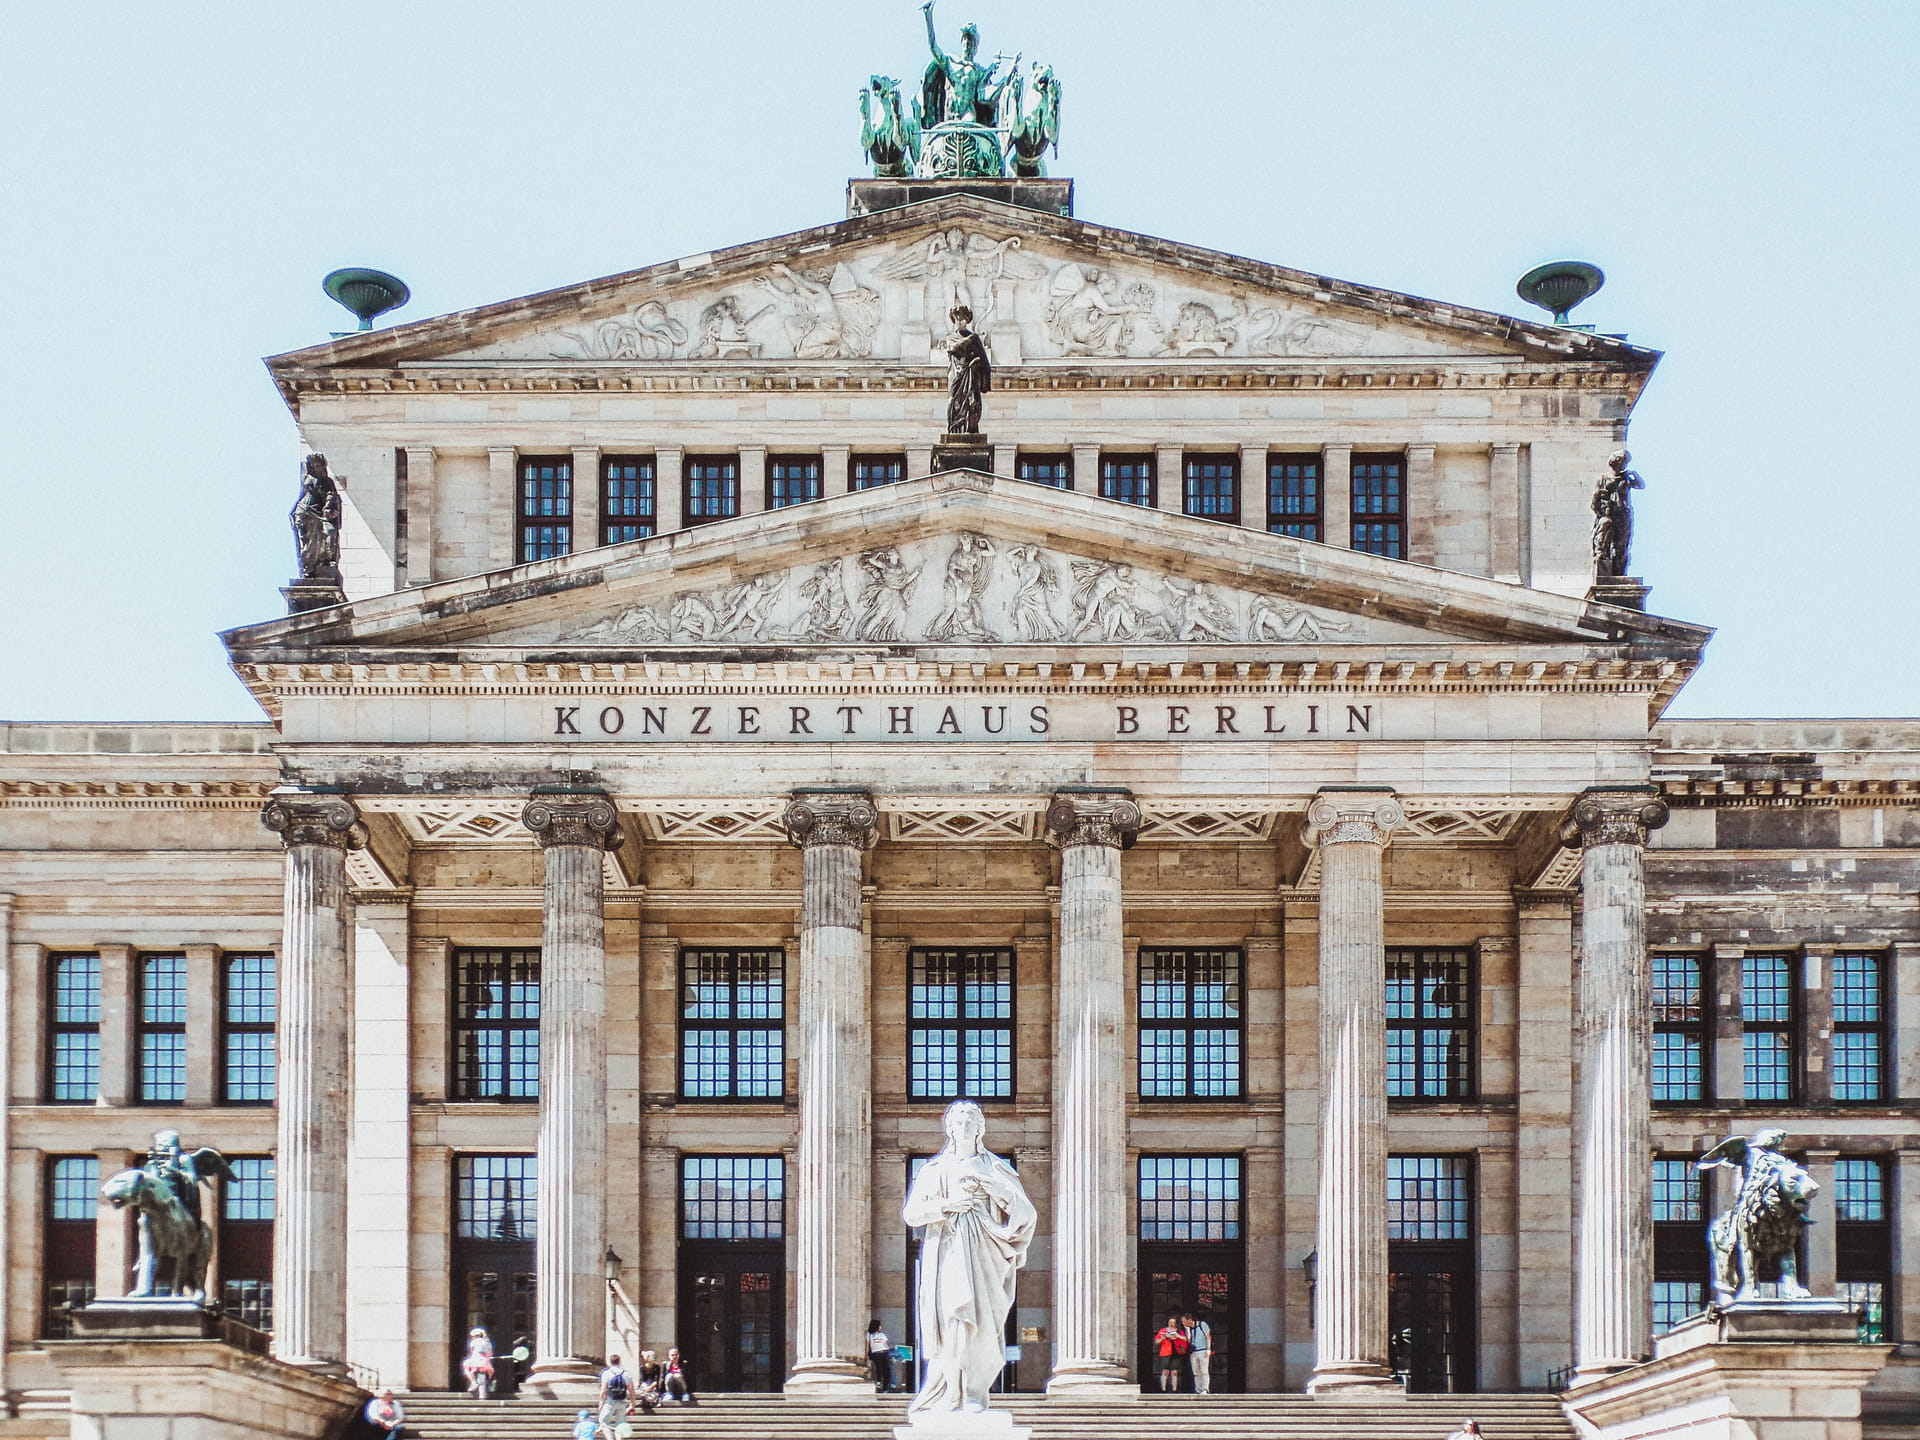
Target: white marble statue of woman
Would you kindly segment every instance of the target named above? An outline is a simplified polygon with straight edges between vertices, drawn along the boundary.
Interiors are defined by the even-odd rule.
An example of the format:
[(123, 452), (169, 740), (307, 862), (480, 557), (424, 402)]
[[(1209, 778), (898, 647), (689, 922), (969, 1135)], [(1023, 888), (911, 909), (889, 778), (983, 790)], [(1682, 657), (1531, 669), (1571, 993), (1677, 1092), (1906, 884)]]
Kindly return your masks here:
[(908, 1410), (911, 1418), (953, 1411), (982, 1411), (988, 1408), (988, 1392), (1005, 1365), (1004, 1328), (1014, 1297), (1016, 1273), (1024, 1263), (1038, 1215), (1010, 1164), (983, 1148), (985, 1117), (977, 1104), (962, 1099), (945, 1111), (946, 1146), (918, 1171), (902, 1211), (907, 1225), (925, 1228), (920, 1257), (917, 1336), (926, 1364), (923, 1384)]

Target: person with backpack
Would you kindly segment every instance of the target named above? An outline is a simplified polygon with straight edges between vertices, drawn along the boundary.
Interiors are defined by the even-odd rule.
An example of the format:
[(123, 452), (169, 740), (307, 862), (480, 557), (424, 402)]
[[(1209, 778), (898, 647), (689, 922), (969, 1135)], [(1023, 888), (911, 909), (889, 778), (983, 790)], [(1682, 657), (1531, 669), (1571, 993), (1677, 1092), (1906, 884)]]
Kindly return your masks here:
[(609, 1355), (607, 1367), (601, 1372), (599, 1379), (599, 1410), (596, 1428), (598, 1433), (609, 1440), (618, 1435), (618, 1428), (626, 1419), (629, 1413), (633, 1384), (632, 1376), (621, 1366), (621, 1356)]
[(1211, 1333), (1209, 1324), (1189, 1313), (1182, 1317), (1189, 1340), (1189, 1360), (1194, 1386), (1193, 1393), (1199, 1396), (1210, 1395)]
[(1191, 1345), (1187, 1333), (1181, 1326), (1179, 1316), (1169, 1316), (1165, 1326), (1156, 1334), (1154, 1342), (1158, 1361), (1160, 1388), (1163, 1393), (1177, 1393), (1180, 1373), (1186, 1367)]

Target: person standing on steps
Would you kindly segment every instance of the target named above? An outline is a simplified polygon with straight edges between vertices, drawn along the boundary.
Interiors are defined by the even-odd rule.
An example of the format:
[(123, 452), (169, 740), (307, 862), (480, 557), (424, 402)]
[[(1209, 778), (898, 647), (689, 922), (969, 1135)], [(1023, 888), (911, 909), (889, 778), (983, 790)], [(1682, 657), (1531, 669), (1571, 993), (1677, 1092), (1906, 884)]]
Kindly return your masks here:
[(617, 1440), (619, 1426), (627, 1419), (633, 1387), (632, 1376), (622, 1367), (620, 1355), (609, 1355), (607, 1366), (601, 1373), (599, 1379), (599, 1407), (595, 1434), (606, 1440)]
[(470, 1332), (468, 1345), (461, 1367), (467, 1382), (467, 1395), (478, 1400), (485, 1400), (491, 1397), (494, 1362), (494, 1350), (486, 1331), (480, 1327), (473, 1327)]
[(1182, 1317), (1189, 1341), (1189, 1359), (1193, 1381), (1193, 1393), (1199, 1396), (1210, 1395), (1211, 1332), (1209, 1323), (1190, 1314)]
[(870, 1321), (866, 1337), (871, 1376), (877, 1393), (888, 1393), (891, 1389), (890, 1342), (876, 1317)]
[(1158, 1363), (1160, 1390), (1164, 1393), (1178, 1393), (1180, 1372), (1185, 1366), (1190, 1343), (1177, 1315), (1173, 1315), (1155, 1336), (1155, 1347)]

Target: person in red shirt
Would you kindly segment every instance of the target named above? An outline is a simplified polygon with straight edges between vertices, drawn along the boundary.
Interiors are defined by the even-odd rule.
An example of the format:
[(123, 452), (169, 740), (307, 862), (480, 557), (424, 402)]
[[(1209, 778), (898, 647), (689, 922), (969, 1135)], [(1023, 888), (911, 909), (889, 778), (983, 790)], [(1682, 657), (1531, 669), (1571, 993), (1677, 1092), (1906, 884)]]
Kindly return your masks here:
[(1190, 1350), (1190, 1341), (1177, 1316), (1169, 1316), (1167, 1323), (1154, 1336), (1161, 1392), (1171, 1393), (1178, 1392), (1180, 1374), (1186, 1363), (1186, 1358)]

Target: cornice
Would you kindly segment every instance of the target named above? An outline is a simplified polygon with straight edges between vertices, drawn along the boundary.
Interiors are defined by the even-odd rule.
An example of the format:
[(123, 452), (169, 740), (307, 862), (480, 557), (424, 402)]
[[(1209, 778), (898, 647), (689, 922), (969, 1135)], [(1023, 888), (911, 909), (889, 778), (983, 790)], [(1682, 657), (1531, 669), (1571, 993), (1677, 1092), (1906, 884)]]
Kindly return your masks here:
[(1773, 780), (1678, 779), (1655, 777), (1662, 796), (1674, 809), (1734, 809), (1789, 808), (1812, 801), (1824, 808), (1871, 808), (1885, 803), (1890, 798), (1920, 796), (1920, 781), (1912, 778)]
[(0, 780), (0, 805), (15, 807), (52, 803), (64, 808), (126, 809), (130, 810), (257, 809), (279, 783), (274, 780), (253, 781), (23, 780)]

